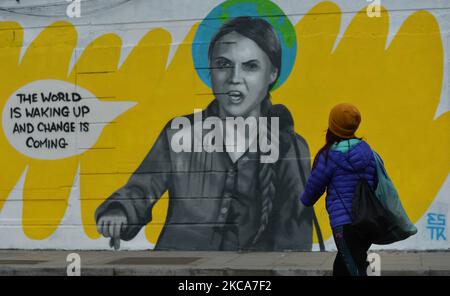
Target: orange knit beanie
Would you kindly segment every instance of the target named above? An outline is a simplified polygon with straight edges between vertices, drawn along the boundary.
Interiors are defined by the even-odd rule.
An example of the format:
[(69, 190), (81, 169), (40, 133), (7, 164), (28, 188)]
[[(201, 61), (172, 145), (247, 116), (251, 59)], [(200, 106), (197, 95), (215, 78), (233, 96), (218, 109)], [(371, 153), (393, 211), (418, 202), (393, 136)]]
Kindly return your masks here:
[(341, 103), (332, 108), (329, 117), (329, 129), (336, 135), (342, 138), (353, 138), (355, 133), (358, 128), (361, 121), (361, 116), (359, 111), (353, 104)]

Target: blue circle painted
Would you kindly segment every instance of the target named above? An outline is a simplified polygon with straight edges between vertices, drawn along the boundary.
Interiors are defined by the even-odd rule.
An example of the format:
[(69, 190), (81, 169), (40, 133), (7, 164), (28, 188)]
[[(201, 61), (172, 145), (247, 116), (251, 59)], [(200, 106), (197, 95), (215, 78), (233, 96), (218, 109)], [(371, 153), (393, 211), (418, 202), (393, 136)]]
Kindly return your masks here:
[(203, 82), (211, 88), (211, 81), (209, 71), (208, 48), (211, 40), (224, 23), (233, 18), (241, 16), (259, 17), (267, 21), (272, 25), (276, 32), (282, 48), (282, 61), (281, 72), (278, 80), (273, 89), (275, 89), (285, 82), (292, 70), (295, 61), (297, 50), (296, 33), (293, 26), (285, 14), (277, 5), (270, 1), (266, 0), (230, 0), (222, 3), (214, 8), (201, 23), (196, 33), (192, 47), (192, 54), (196, 71)]

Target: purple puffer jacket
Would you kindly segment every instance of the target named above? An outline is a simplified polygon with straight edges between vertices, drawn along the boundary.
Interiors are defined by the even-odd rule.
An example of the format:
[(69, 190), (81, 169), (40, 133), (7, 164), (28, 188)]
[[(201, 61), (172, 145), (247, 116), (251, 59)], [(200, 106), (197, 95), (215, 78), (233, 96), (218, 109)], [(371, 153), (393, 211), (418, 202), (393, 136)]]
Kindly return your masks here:
[[(355, 139), (342, 141), (338, 144), (333, 145), (329, 151), (327, 161), (322, 153), (319, 157), (318, 161), (309, 178), (304, 192), (301, 197), (301, 202), (307, 206), (313, 206), (327, 189), (326, 204), (327, 210), (330, 217), (330, 223), (332, 228), (352, 223), (351, 211), (353, 195), (360, 176), (364, 177), (372, 188), (375, 188), (377, 181), (376, 165), (372, 150), (366, 142)], [(339, 195), (335, 192), (338, 191)]]

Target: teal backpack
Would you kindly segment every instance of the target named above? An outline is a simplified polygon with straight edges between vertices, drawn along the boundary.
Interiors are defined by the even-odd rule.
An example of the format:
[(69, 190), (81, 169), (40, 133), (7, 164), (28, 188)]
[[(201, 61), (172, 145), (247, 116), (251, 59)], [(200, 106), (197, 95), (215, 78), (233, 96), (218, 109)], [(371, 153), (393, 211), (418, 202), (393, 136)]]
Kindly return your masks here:
[(410, 220), (402, 205), (397, 191), (393, 183), (389, 177), (385, 169), (384, 164), (380, 156), (373, 150), (377, 170), (378, 182), (375, 192), (376, 196), (390, 216), (392, 223), (385, 235), (373, 243), (383, 245), (392, 243), (403, 240), (417, 233), (417, 228)]

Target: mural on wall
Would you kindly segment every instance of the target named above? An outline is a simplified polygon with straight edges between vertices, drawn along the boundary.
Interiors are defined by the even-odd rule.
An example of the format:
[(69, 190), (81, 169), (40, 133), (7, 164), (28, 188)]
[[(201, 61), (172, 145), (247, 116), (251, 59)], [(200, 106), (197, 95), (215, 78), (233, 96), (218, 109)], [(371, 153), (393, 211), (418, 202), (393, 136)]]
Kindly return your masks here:
[[(298, 203), (298, 196), (302, 193), (310, 170), (309, 153), (305, 140), (293, 132), (293, 120), (288, 110), (283, 105), (271, 105), (270, 92), (292, 67), (282, 67), (283, 53), (291, 53), (285, 43), (281, 44), (274, 26), (262, 18), (241, 16), (233, 18), (221, 18), (222, 25), (208, 38), (200, 38), (199, 45), (208, 44), (208, 52), (193, 47), (193, 55), (201, 60), (209, 60), (196, 69), (208, 69), (208, 84), (212, 85), (214, 99), (203, 112), (172, 120), (162, 131), (151, 150), (123, 188), (117, 191), (100, 206), (96, 213), (96, 220), (100, 233), (114, 241), (113, 245), (118, 249), (120, 239), (129, 240), (137, 234), (142, 226), (151, 221), (151, 211), (153, 206), (166, 190), (169, 194), (169, 206), (165, 226), (154, 249), (223, 250), (312, 250), (312, 210)], [(214, 10), (199, 27), (197, 36), (214, 27), (208, 19), (218, 19)], [(244, 130), (240, 132), (236, 123), (237, 118), (247, 121), (248, 129), (257, 131), (251, 135)], [(266, 4), (261, 11), (252, 11), (263, 14), (279, 12), (278, 6)], [(246, 6), (233, 0), (236, 4), (226, 8), (222, 4), (221, 9), (234, 9), (239, 13), (245, 13)], [(272, 23), (279, 25), (287, 22), (286, 16), (278, 16)], [(235, 132), (245, 142), (242, 147), (233, 145), (239, 141), (235, 136)], [(294, 47), (294, 34), (291, 26), (290, 48)], [(258, 7), (258, 1), (247, 1), (251, 8)], [(271, 145), (265, 152), (263, 138), (267, 138), (266, 146)], [(180, 142), (185, 146), (180, 149), (173, 147)], [(209, 137), (217, 129), (217, 136)]]
[[(0, 58), (2, 62), (0, 94), (2, 113), (0, 141), (0, 162), (5, 173), (0, 175), (0, 236), (11, 238), (0, 243), (0, 247), (105, 249), (109, 247), (202, 250), (310, 250), (320, 237), (329, 240), (331, 233), (323, 199), (312, 209), (302, 207), (298, 200), (310, 171), (310, 160), (322, 144), (329, 109), (343, 100), (357, 105), (364, 117), (358, 136), (364, 136), (382, 156), (411, 220), (415, 222), (427, 216), (422, 229), (431, 240), (446, 241), (446, 212), (428, 211), (449, 174), (450, 120), (449, 111), (435, 116), (444, 83), (444, 48), (439, 23), (430, 12), (420, 10), (409, 14), (388, 44), (390, 13), (383, 7), (380, 17), (370, 18), (364, 8), (354, 16), (345, 31), (340, 33), (342, 14), (337, 3), (319, 1), (296, 23), (273, 1), (229, 0), (217, 5), (199, 22), (195, 23), (172, 55), (172, 35), (162, 27), (147, 32), (119, 66), (120, 55), (125, 46), (118, 34), (106, 33), (96, 38), (85, 48), (77, 48), (78, 29), (68, 21), (58, 21), (47, 27), (22, 51), (25, 28), (13, 21), (0, 22)], [(268, 117), (265, 131), (243, 142), (248, 144), (242, 152), (232, 150), (224, 117)], [(271, 154), (276, 156), (274, 161), (260, 161)], [(276, 153), (269, 147), (276, 142), (280, 143)], [(278, 125), (279, 134), (270, 133)], [(179, 143), (179, 151), (172, 146)]]

